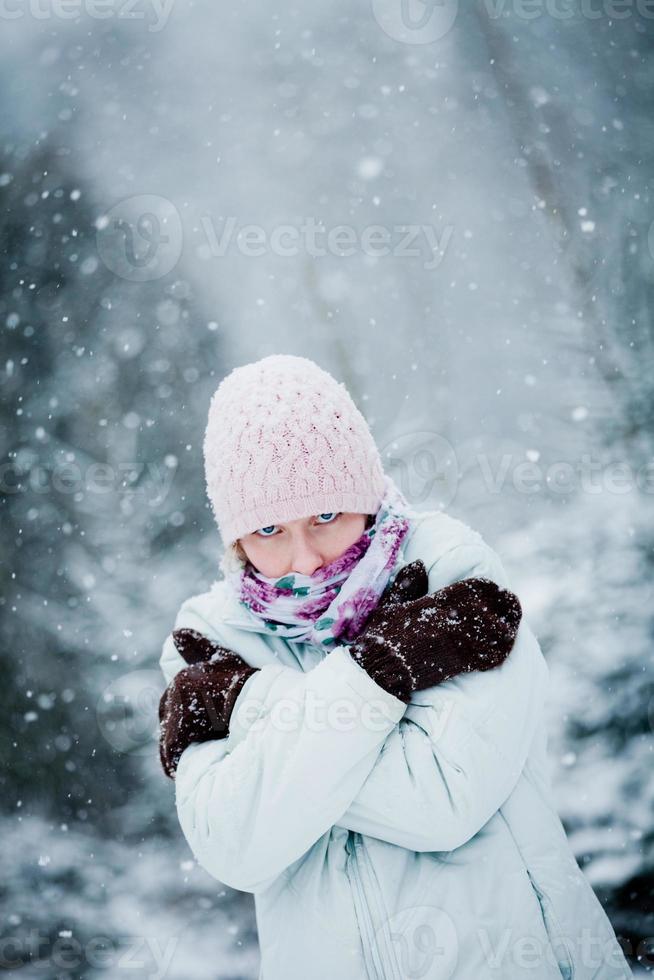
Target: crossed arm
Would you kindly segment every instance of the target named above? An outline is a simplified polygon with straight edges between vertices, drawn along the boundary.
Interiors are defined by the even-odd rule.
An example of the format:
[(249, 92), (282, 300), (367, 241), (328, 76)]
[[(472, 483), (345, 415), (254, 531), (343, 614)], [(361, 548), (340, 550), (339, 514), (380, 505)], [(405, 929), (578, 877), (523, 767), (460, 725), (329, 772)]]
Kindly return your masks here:
[[(523, 619), (513, 649), (505, 663), (491, 671), (467, 673), (415, 695), (409, 707), (377, 685), (350, 657), (346, 647), (338, 647), (307, 675), (277, 664), (264, 666), (246, 682), (236, 703), (229, 738), (190, 746), (181, 755), (175, 782), (178, 817), (188, 842), (199, 863), (216, 878), (233, 887), (253, 893), (265, 887), (336, 824), (416, 851), (453, 850), (474, 835), (503, 803), (519, 778), (541, 713), (548, 670), (537, 642)], [(485, 544), (458, 545), (430, 568), (430, 592), (463, 578), (483, 576), (509, 588), (499, 557)], [(187, 620), (176, 625), (198, 628), (198, 623)]]

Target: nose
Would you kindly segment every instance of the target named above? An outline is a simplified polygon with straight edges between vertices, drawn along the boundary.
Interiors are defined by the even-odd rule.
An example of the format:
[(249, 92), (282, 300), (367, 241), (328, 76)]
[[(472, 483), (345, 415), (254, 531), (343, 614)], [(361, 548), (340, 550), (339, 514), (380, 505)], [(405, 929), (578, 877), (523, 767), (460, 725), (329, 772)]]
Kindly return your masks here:
[(309, 541), (301, 537), (293, 543), (291, 555), (291, 571), (310, 576), (323, 564), (322, 558)]

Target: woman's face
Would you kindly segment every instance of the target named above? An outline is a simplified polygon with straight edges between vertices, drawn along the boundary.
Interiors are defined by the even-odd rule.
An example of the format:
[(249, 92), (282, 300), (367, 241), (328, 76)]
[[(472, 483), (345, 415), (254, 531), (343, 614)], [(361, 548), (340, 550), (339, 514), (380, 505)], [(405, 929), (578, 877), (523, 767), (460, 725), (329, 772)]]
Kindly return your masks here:
[(239, 538), (239, 543), (248, 560), (263, 576), (275, 578), (294, 572), (310, 576), (321, 567), (341, 556), (362, 534), (366, 527), (368, 515), (359, 513), (331, 512), (265, 527)]

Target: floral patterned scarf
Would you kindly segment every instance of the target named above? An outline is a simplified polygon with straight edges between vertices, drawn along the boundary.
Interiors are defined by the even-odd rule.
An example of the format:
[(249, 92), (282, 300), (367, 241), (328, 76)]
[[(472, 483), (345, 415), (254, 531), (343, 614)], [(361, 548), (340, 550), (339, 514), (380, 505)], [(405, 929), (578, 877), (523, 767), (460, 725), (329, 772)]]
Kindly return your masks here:
[(246, 628), (279, 636), (291, 642), (306, 642), (325, 647), (353, 640), (360, 632), (366, 620), (379, 601), (393, 571), (401, 543), (409, 528), (410, 506), (392, 479), (385, 474), (386, 489), (374, 523), (338, 558), (323, 566), (310, 576), (293, 572), (278, 578), (270, 578), (261, 574), (248, 561), (239, 571), (224, 565), (226, 579), (241, 601), (256, 616)]

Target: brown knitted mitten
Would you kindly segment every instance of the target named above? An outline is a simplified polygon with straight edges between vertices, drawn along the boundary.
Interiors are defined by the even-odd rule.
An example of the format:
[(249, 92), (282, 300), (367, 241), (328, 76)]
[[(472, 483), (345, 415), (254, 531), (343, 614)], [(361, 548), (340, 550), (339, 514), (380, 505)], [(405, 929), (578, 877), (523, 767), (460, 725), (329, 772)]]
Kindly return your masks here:
[(190, 743), (223, 738), (228, 735), (230, 717), (237, 698), (245, 682), (257, 669), (248, 665), (240, 656), (213, 642), (195, 630), (181, 629), (173, 632), (176, 647), (189, 665), (178, 672), (163, 693), (159, 703), (159, 747), (161, 764), (167, 776), (174, 779), (181, 754)]
[[(472, 578), (453, 583), (431, 595), (420, 594), (427, 577), (422, 561), (418, 561), (401, 570), (388, 597), (374, 611), (361, 633), (350, 646), (350, 654), (369, 675), (386, 690), (408, 703), (413, 692), (423, 690), (464, 672), (492, 669), (502, 664), (512, 650), (523, 611), (517, 596), (486, 578)], [(408, 599), (397, 599), (404, 592)], [(404, 576), (398, 587), (398, 580), (403, 572)]]

